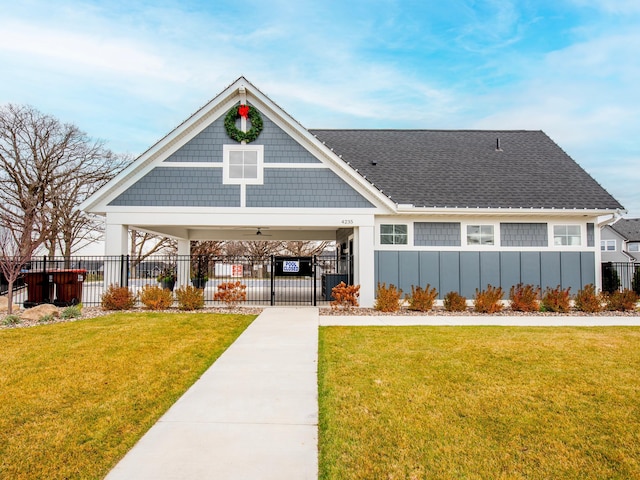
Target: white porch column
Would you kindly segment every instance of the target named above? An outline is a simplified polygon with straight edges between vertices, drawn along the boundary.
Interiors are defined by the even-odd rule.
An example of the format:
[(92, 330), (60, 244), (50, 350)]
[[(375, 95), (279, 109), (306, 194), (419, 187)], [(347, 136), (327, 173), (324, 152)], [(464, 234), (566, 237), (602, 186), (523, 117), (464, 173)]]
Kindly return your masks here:
[(124, 270), (119, 259), (113, 257), (119, 257), (127, 254), (128, 246), (128, 226), (126, 225), (109, 223), (108, 216), (105, 228), (105, 256), (110, 257), (105, 261), (104, 268), (104, 284), (105, 288), (112, 284), (121, 285), (121, 281)]
[(189, 285), (190, 281), (190, 256), (191, 252), (190, 247), (190, 241), (186, 239), (177, 239), (177, 246), (178, 259), (177, 270), (177, 286), (182, 287)]
[(369, 308), (374, 306), (375, 298), (375, 287), (374, 250), (374, 226), (360, 226), (354, 229), (354, 245), (356, 251), (354, 257), (354, 283), (360, 285), (360, 306)]

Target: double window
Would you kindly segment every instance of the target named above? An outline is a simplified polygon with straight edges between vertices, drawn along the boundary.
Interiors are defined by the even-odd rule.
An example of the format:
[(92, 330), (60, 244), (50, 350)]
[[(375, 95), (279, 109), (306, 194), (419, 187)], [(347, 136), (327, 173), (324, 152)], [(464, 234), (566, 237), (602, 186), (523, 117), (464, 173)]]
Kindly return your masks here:
[(263, 154), (264, 150), (262, 145), (223, 145), (223, 160), (224, 184), (263, 184)]
[(579, 225), (556, 225), (553, 227), (554, 241), (554, 246), (577, 246), (581, 245), (581, 230)]
[(467, 245), (495, 245), (494, 234), (494, 225), (467, 225)]
[(616, 241), (617, 240), (614, 239), (610, 240), (601, 240), (601, 251), (615, 251), (616, 249)]
[(384, 224), (380, 226), (380, 245), (406, 245), (408, 242), (408, 228), (406, 224)]

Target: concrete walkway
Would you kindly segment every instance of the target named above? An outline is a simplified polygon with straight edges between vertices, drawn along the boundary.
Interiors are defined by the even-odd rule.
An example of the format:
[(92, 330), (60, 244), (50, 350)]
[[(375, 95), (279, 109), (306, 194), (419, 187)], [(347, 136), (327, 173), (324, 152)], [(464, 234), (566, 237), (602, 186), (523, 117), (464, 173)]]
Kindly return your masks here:
[(233, 479), (318, 479), (317, 434), (318, 413), (317, 390), (318, 308), (267, 308), (230, 347), (143, 437), (109, 474), (106, 480)]

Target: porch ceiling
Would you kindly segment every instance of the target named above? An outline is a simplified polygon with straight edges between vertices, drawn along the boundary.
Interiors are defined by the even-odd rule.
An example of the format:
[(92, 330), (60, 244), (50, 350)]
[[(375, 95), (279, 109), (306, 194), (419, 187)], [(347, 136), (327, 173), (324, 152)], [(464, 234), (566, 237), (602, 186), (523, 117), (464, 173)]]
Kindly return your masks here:
[(310, 227), (300, 226), (284, 227), (242, 226), (190, 227), (186, 228), (182, 227), (154, 225), (129, 226), (139, 230), (170, 237), (192, 240), (226, 240), (259, 241), (281, 240), (286, 241), (332, 241), (336, 239), (337, 227)]

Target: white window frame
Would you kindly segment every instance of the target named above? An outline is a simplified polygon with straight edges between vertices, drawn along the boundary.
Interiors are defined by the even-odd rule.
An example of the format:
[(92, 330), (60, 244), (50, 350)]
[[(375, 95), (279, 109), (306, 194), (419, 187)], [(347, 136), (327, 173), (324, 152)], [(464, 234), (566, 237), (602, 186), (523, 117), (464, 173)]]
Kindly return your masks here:
[[(602, 239), (601, 242), (601, 251), (604, 252), (615, 252), (617, 247), (617, 243), (615, 239)], [(614, 248), (610, 248), (611, 245)]]
[[(497, 245), (496, 239), (497, 229), (496, 224), (491, 224), (471, 223), (465, 225), (464, 231), (465, 245), (476, 248), (479, 247), (493, 247)], [(488, 229), (490, 229), (491, 243), (483, 243), (482, 241), (483, 237), (489, 235)], [(473, 236), (479, 236), (479, 243), (473, 243), (468, 240)], [(479, 228), (480, 231), (477, 233), (470, 233), (469, 228)]]
[[(223, 184), (256, 185), (262, 185), (264, 182), (264, 145), (246, 145), (242, 144), (234, 145), (225, 145), (223, 147)], [(257, 160), (257, 178), (231, 178), (230, 173), (230, 152), (239, 152), (256, 152)]]
[[(583, 242), (582, 233), (583, 235), (583, 230), (582, 225), (576, 224), (557, 224), (553, 225), (552, 232), (552, 245), (555, 247), (565, 248), (566, 247), (577, 247), (582, 246)], [(577, 238), (579, 243), (557, 243), (556, 238), (564, 238), (568, 240), (570, 238)], [(578, 232), (576, 236), (575, 234), (571, 235), (569, 234), (569, 228), (577, 228)], [(561, 232), (557, 233), (555, 229), (565, 229), (565, 233)]]
[[(409, 228), (408, 224), (385, 223), (380, 225), (379, 237), (380, 245), (408, 245), (409, 235)], [(383, 233), (383, 227), (389, 227), (389, 226), (393, 227), (393, 231), (391, 234)], [(385, 243), (382, 241), (383, 235), (386, 237), (391, 237), (392, 241), (391, 243)], [(405, 227), (405, 233), (399, 233), (395, 231), (396, 227)], [(396, 242), (396, 238), (404, 235), (404, 243)]]
[(631, 252), (639, 252), (640, 250), (640, 243), (636, 242), (629, 242), (627, 245), (628, 251)]

